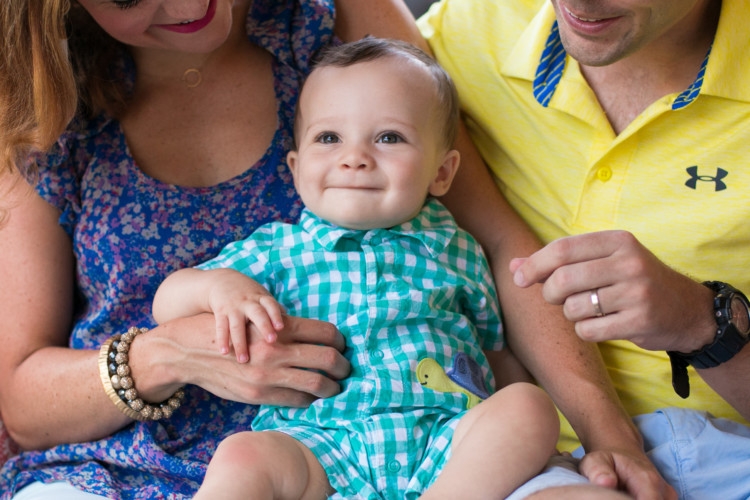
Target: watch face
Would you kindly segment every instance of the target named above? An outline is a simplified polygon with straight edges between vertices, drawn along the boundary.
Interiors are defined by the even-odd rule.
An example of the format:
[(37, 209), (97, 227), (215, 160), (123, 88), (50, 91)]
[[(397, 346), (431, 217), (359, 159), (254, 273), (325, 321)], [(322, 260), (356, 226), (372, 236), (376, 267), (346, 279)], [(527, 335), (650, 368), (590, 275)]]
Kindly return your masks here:
[(730, 320), (742, 336), (743, 335), (746, 339), (750, 334), (750, 310), (748, 310), (748, 304), (735, 294), (731, 299), (731, 316)]

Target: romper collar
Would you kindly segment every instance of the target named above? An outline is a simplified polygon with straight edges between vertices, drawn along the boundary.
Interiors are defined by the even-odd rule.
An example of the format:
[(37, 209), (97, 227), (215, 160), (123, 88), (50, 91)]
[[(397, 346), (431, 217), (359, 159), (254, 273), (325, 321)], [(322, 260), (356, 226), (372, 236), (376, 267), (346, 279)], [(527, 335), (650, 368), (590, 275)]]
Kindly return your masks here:
[(305, 208), (300, 216), (300, 226), (316, 241), (327, 250), (332, 252), (353, 250), (352, 243), (357, 248), (364, 246), (374, 246), (394, 238), (405, 237), (415, 240), (422, 244), (434, 258), (442, 253), (450, 242), (457, 230), (454, 219), (447, 209), (437, 200), (431, 198), (416, 217), (402, 224), (386, 229), (358, 230), (343, 228), (329, 223)]

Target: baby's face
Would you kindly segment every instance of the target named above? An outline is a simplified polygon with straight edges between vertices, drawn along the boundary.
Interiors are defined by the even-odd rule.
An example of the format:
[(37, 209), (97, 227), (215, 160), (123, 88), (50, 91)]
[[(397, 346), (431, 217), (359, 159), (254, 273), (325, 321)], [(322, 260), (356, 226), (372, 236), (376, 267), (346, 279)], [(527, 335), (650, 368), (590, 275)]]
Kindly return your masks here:
[(297, 151), (290, 153), (288, 159), (295, 178), (295, 185), (305, 205), (321, 218), (340, 226), (355, 229), (389, 228), (413, 218), (420, 210), (428, 194), (443, 195), (444, 173), (440, 167), (446, 156), (435, 85), (430, 75), (418, 63), (395, 57), (360, 63), (345, 68), (325, 67), (314, 71), (308, 79), (300, 98)]

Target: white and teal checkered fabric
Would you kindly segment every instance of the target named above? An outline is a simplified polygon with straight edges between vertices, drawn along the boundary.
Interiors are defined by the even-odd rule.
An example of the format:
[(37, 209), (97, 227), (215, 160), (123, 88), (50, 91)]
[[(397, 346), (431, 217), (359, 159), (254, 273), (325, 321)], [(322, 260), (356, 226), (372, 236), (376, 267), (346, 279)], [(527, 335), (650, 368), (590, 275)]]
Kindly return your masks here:
[[(367, 433), (355, 447), (364, 447), (366, 454), (383, 455), (367, 461), (378, 470), (369, 473), (385, 482), (374, 491), (393, 491), (388, 476), (407, 475), (397, 486), (403, 499), (403, 488), (418, 465), (411, 463), (424, 455), (426, 450), (405, 453), (415, 446), (415, 439), (426, 444), (436, 436), (430, 427), (435, 420), (446, 421), (466, 408), (467, 397), (461, 393), (443, 393), (421, 386), (414, 373), (419, 360), (432, 358), (449, 371), (454, 354), (463, 352), (480, 365), (489, 391), (495, 383), (482, 350), (500, 350), (503, 345), (502, 325), (492, 275), (479, 245), (469, 234), (458, 228), (449, 212), (437, 200), (430, 200), (416, 218), (394, 228), (363, 231), (332, 226), (305, 209), (298, 225), (274, 223), (263, 226), (246, 240), (230, 244), (214, 259), (200, 266), (204, 269), (230, 267), (241, 271), (263, 284), (292, 315), (329, 321), (337, 326), (347, 340), (346, 355), (353, 367), (339, 395), (317, 401), (308, 408), (262, 407), (252, 427), (257, 430), (308, 425), (316, 436), (325, 428)], [(330, 442), (354, 461), (357, 453), (339, 437)], [(317, 443), (299, 438), (318, 453), (330, 453), (318, 448)], [(343, 481), (354, 488), (352, 476)], [(333, 487), (344, 486), (331, 477)], [(319, 454), (322, 464), (327, 460)]]

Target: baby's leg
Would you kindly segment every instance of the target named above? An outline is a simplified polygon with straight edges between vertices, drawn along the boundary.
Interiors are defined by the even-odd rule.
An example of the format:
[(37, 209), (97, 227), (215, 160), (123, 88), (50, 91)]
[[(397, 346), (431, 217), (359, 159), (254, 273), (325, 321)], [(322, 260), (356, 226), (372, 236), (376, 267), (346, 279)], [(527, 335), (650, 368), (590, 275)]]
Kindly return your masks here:
[(581, 485), (576, 485), (553, 487), (533, 494), (527, 497), (526, 500), (627, 500), (633, 497), (621, 492), (589, 484), (583, 484)]
[(451, 445), (451, 456), (440, 475), (421, 498), (504, 498), (526, 481), (541, 471), (554, 451), (559, 433), (559, 420), (553, 404), (548, 396), (536, 386), (526, 383), (518, 383), (507, 386), (469, 411), (458, 424)]
[(280, 432), (264, 431), (262, 432), (241, 432), (228, 437), (220, 443), (209, 465), (203, 484), (194, 498), (198, 500), (203, 499), (277, 499), (304, 500), (325, 499), (332, 491), (325, 472), (313, 453), (300, 442)]

